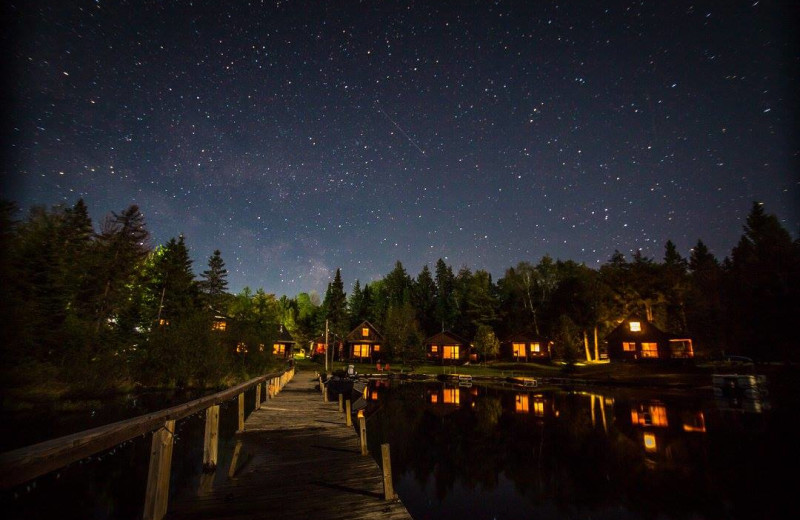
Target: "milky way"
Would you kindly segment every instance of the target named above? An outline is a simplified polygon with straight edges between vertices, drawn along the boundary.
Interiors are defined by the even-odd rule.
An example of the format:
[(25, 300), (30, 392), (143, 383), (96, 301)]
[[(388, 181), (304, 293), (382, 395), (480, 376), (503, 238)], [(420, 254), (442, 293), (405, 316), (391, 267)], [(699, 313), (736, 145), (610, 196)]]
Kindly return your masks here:
[(83, 196), (96, 223), (135, 202), (141, 207), (156, 245), (183, 232), (200, 272), (214, 249), (219, 248), (230, 272), (230, 290), (248, 286), (280, 294), (323, 289), (338, 266), (347, 284), (382, 277), (400, 260), (412, 275), (441, 257), (453, 266), (488, 270), (497, 278), (520, 260), (536, 261), (544, 255), (600, 266), (616, 249), (661, 259), (667, 238), (685, 255), (700, 238), (721, 258), (731, 253), (753, 200), (762, 201), (796, 237), (800, 226), (797, 128), (798, 86), (797, 9), (788, 2), (389, 2), (51, 1), (4, 3), (7, 109), (3, 159), (4, 195), (22, 206), (72, 204)]

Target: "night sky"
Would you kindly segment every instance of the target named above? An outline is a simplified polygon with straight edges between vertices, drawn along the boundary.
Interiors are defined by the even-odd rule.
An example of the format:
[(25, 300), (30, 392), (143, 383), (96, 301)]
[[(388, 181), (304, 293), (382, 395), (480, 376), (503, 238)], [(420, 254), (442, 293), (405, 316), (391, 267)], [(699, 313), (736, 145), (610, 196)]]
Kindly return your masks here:
[(18, 1), (3, 2), (4, 58), (3, 197), (16, 201), (26, 214), (31, 205), (73, 204), (82, 196), (97, 227), (107, 213), (139, 204), (156, 246), (183, 232), (199, 273), (214, 249), (221, 249), (233, 293), (247, 285), (281, 295), (323, 289), (340, 266), (347, 292), (357, 277), (362, 283), (385, 276), (399, 259), (412, 276), (441, 257), (455, 268), (487, 269), (497, 279), (520, 260), (536, 262), (545, 254), (598, 267), (617, 249), (661, 259), (668, 238), (685, 257), (699, 238), (721, 259), (735, 246), (753, 201), (761, 201), (796, 238), (800, 229), (798, 158), (798, 8), (796, 2), (738, 1), (579, 2), (329, 1)]

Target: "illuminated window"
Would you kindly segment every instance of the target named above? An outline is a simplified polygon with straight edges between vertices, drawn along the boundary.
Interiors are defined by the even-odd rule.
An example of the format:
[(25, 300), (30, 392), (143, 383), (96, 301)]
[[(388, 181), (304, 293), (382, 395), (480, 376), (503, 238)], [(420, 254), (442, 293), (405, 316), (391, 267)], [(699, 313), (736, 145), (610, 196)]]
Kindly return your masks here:
[(438, 346), (436, 345), (431, 345), (431, 353), (435, 354), (438, 353)]
[(634, 342), (623, 342), (622, 344), (624, 352), (625, 351), (635, 351), (636, 347), (636, 343)]
[(544, 415), (544, 401), (542, 400), (534, 400), (534, 414), (538, 417), (543, 417)]
[(375, 344), (373, 348), (374, 353), (375, 352), (379, 352), (380, 350), (380, 344)]
[(370, 344), (354, 344), (353, 347), (353, 357), (366, 358), (370, 357)]
[(226, 322), (224, 321), (214, 321), (212, 325), (212, 330), (219, 331), (225, 331), (226, 329)]
[(520, 413), (529, 413), (529, 396), (526, 394), (517, 394), (515, 402), (515, 412)]
[(459, 346), (455, 345), (444, 345), (443, 348), (443, 359), (459, 359)]
[(362, 329), (362, 337), (368, 337), (369, 335), (369, 328), (365, 327), (363, 328)]
[(445, 388), (443, 392), (444, 396), (443, 402), (446, 404), (460, 404), (460, 393), (458, 388)]
[(378, 392), (375, 390), (373, 390), (370, 395), (370, 400), (374, 400), (372, 401), (378, 400)]
[(655, 451), (657, 447), (656, 443), (656, 439), (654, 435), (650, 433), (645, 433), (643, 436), (644, 446), (647, 451)]
[(284, 355), (285, 353), (285, 344), (275, 343), (273, 346), (273, 354), (278, 355)]
[(170, 324), (169, 320), (163, 319), (159, 319), (159, 325), (162, 326), (167, 326)]
[(650, 357), (653, 358), (658, 358), (658, 352), (657, 343), (647, 342), (642, 342), (642, 356), (646, 358)]
[(539, 342), (535, 342), (531, 344), (531, 348), (532, 352), (539, 353), (541, 352), (540, 344)]
[(668, 427), (667, 412), (665, 406), (650, 406), (649, 409), (652, 420), (652, 425), (658, 427)]
[(647, 411), (636, 409), (631, 409), (631, 419), (633, 424), (641, 426), (668, 427), (667, 411), (663, 405), (652, 405), (647, 408)]
[(629, 322), (630, 331), (634, 332), (638, 332), (641, 331), (641, 323), (637, 321), (633, 321)]
[(430, 402), (433, 403), (437, 403), (438, 401), (438, 395), (434, 393), (430, 395)]
[(526, 355), (525, 352), (525, 343), (512, 343), (513, 356), (519, 358), (519, 357), (523, 357)]

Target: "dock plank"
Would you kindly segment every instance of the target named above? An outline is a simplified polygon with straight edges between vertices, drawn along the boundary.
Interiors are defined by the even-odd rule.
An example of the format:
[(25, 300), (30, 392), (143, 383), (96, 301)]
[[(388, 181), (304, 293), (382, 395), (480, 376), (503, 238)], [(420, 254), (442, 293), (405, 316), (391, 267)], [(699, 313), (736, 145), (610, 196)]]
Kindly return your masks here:
[(240, 463), (231, 478), (192, 497), (184, 497), (170, 505), (166, 518), (171, 520), (188, 519), (246, 519), (279, 518), (283, 520), (316, 518), (337, 520), (378, 519), (411, 519), (409, 513), (400, 500), (384, 501), (383, 496), (383, 482), (380, 468), (371, 456), (361, 456), (358, 436), (354, 428), (346, 427), (344, 417), (334, 402), (324, 403), (314, 372), (299, 371), (276, 397), (266, 402), (246, 419), (244, 431), (237, 434), (237, 442), (241, 442)]

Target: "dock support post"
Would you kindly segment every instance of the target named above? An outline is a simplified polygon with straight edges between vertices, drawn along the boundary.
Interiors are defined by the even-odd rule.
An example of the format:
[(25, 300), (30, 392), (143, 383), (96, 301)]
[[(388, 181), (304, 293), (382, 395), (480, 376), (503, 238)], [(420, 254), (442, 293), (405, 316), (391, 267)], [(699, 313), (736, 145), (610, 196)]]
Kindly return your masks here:
[(343, 406), (343, 394), (338, 394), (338, 409), (341, 414), (344, 411)]
[(345, 414), (346, 418), (346, 425), (349, 427), (353, 426), (352, 425), (351, 408), (351, 400), (347, 399), (345, 402), (346, 408), (346, 412)]
[(168, 420), (162, 427), (153, 432), (151, 447), (150, 461), (143, 516), (144, 520), (161, 520), (166, 513), (168, 500), (171, 462), (175, 425), (175, 420)]
[(203, 470), (206, 472), (211, 472), (215, 470), (217, 464), (218, 454), (219, 408), (220, 409), (219, 405), (214, 405), (206, 409), (206, 419), (204, 439)]
[(261, 383), (256, 384), (255, 401), (255, 410), (256, 410), (260, 409), (261, 405)]
[(366, 425), (366, 420), (364, 416), (363, 410), (358, 411), (359, 431), (360, 431), (361, 453), (363, 456), (368, 454), (367, 446)]
[(382, 461), (382, 467), (384, 486), (384, 490), (385, 500), (394, 500), (396, 496), (393, 489), (391, 465), (390, 446), (387, 442), (381, 445)]
[(240, 393), (238, 397), (238, 426), (237, 431), (240, 432), (244, 430), (245, 417), (244, 406), (244, 393)]

